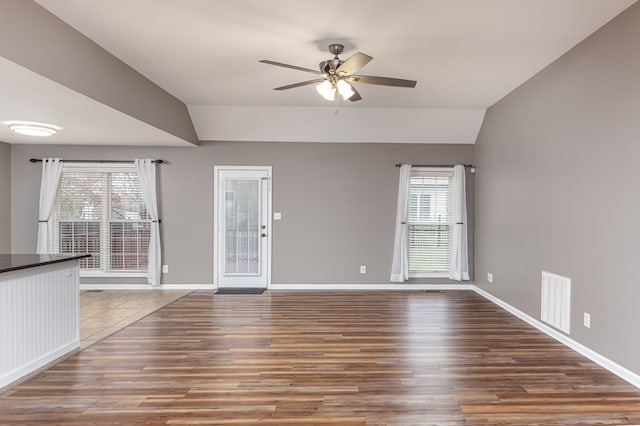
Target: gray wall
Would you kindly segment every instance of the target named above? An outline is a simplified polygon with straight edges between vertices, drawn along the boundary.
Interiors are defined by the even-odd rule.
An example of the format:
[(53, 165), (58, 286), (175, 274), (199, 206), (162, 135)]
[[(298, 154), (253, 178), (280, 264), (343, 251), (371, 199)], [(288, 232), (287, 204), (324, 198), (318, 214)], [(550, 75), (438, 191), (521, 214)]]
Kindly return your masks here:
[[(12, 145), (12, 177), (13, 187), (12, 212), (12, 248), (14, 252), (31, 252), (35, 250), (38, 193), (40, 182), (40, 165), (27, 163), (30, 157), (60, 156), (67, 159), (108, 159), (161, 158), (169, 162), (159, 167), (160, 210), (164, 263), (168, 264), (170, 273), (163, 276), (163, 282), (169, 284), (211, 284), (213, 251), (213, 165), (273, 165), (273, 209), (282, 213), (284, 219), (273, 223), (273, 251), (272, 282), (278, 284), (317, 284), (388, 283), (392, 258), (396, 201), (399, 170), (394, 163), (433, 164), (470, 163), (473, 159), (474, 145), (378, 144), (209, 142), (193, 148), (79, 147), (72, 146)], [(473, 248), (473, 175), (467, 175), (468, 192), (470, 245)], [(359, 274), (359, 265), (367, 265), (367, 275)], [(443, 283), (446, 279), (415, 281)], [(130, 279), (126, 282), (145, 282)]]
[(11, 248), (11, 164), (10, 145), (0, 141), (0, 253), (9, 253)]
[[(640, 230), (640, 198), (638, 164), (640, 157), (640, 56), (637, 49), (640, 36), (640, 4), (636, 4), (488, 110), (476, 147), (476, 283), (494, 295), (534, 317), (540, 319), (540, 291), (541, 271), (545, 270), (572, 278), (571, 337), (640, 375), (640, 340), (635, 329), (640, 322), (638, 275)], [(584, 311), (591, 313), (591, 329), (583, 327)], [(494, 273), (494, 284), (486, 283), (486, 272)]]

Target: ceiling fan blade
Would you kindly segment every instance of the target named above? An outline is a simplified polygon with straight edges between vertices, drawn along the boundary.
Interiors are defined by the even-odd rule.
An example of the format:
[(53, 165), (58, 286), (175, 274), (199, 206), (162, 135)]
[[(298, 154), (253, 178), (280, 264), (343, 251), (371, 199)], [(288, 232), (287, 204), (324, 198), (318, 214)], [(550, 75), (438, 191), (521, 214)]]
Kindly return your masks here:
[(371, 56), (364, 54), (360, 52), (357, 52), (342, 63), (336, 70), (336, 74), (341, 75), (350, 75), (356, 72), (367, 64), (373, 59)]
[(373, 76), (357, 75), (353, 75), (349, 77), (353, 81), (360, 83), (379, 85), (401, 87), (405, 87), (412, 88), (416, 86), (417, 82), (418, 81), (385, 77)]
[(263, 63), (282, 67), (301, 71), (308, 72), (320, 75), (324, 74), (322, 72), (310, 69), (282, 63), (268, 60), (260, 60), (259, 62)]
[(353, 85), (350, 85), (354, 93), (348, 100), (352, 102), (358, 101), (363, 99), (359, 93)]
[(321, 83), (326, 80), (323, 78), (319, 78), (321, 79), (316, 79), (302, 82), (274, 88), (274, 90), (285, 90), (304, 86), (319, 83)]

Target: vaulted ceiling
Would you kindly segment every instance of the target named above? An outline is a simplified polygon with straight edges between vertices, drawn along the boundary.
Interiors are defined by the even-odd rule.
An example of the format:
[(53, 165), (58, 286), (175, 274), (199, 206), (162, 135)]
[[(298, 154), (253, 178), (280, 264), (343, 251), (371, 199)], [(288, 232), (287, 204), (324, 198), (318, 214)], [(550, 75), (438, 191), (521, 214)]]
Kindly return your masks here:
[[(289, 141), (474, 143), (485, 110), (632, 4), (635, 0), (383, 0), (324, 1), (294, 0), (60, 0), (1, 0), (3, 12), (0, 23), (0, 122), (17, 119), (50, 122), (64, 128), (51, 138), (57, 143), (191, 146), (199, 140), (276, 140)], [(416, 89), (356, 85), (364, 100), (336, 105), (319, 97), (313, 85), (278, 92), (272, 88), (313, 78), (312, 74), (258, 63), (261, 58), (316, 69), (320, 61), (331, 58), (326, 45), (336, 42), (346, 45), (342, 60), (359, 51), (374, 57), (361, 73), (417, 80)], [(2, 124), (0, 140), (12, 143), (41, 143), (33, 138), (14, 135)]]

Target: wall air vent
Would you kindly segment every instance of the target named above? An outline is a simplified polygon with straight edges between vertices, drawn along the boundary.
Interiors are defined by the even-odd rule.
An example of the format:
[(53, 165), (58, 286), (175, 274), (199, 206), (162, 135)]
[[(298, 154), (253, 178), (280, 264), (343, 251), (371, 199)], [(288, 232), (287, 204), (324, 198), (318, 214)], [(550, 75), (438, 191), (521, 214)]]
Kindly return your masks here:
[(541, 320), (546, 323), (568, 334), (570, 331), (570, 309), (571, 287), (571, 279), (544, 271), (542, 271), (541, 302)]

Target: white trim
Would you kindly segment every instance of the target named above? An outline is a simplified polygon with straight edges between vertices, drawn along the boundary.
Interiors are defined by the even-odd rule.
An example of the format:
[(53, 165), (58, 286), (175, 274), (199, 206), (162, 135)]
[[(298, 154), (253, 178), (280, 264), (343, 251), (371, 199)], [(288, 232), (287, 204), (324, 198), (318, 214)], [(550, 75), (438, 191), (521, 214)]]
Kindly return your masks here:
[(80, 284), (80, 290), (212, 290), (216, 288), (212, 284), (163, 284), (159, 286), (152, 286), (149, 284)]
[(218, 278), (217, 280), (218, 272), (218, 224), (218, 210), (217, 206), (218, 200), (217, 201), (218, 193), (218, 179), (219, 167), (225, 167), (213, 165), (213, 192), (211, 196), (213, 215), (213, 237), (212, 268), (213, 273), (212, 278), (213, 284), (216, 289), (218, 286)]
[(415, 172), (419, 173), (424, 172), (442, 173), (443, 174), (440, 176), (453, 177), (454, 170), (453, 166), (443, 167), (418, 166), (412, 166), (412, 173)]
[(21, 365), (15, 369), (4, 374), (0, 378), (0, 390), (15, 381), (35, 372), (39, 369), (45, 367), (50, 363), (80, 347), (80, 339), (78, 338), (37, 358), (32, 360), (26, 364)]
[(212, 290), (216, 288), (211, 284), (163, 284), (159, 286), (159, 289), (164, 290), (188, 290), (186, 289), (195, 290)]
[(109, 172), (116, 172), (121, 171), (129, 173), (133, 170), (135, 171), (135, 164), (132, 162), (108, 163), (83, 162), (65, 163), (63, 159), (63, 169), (74, 169), (73, 172), (83, 172), (81, 171), (95, 172), (96, 169), (109, 169)]
[(268, 177), (267, 188), (267, 212), (266, 214), (268, 222), (267, 235), (267, 247), (266, 286), (267, 289), (271, 287), (272, 269), (272, 237), (273, 231), (272, 192), (272, 166), (241, 166), (219, 165), (214, 165), (213, 168), (214, 175), (213, 186), (213, 244), (213, 288), (218, 288), (218, 226), (219, 218), (217, 206), (218, 190), (218, 177), (219, 171), (224, 170), (256, 171), (267, 172)]
[(413, 273), (409, 272), (409, 278), (443, 278), (448, 279), (449, 277), (449, 273), (448, 271), (445, 271), (441, 272), (419, 272)]
[(147, 278), (147, 272), (108, 272), (104, 271), (96, 272), (88, 270), (80, 270), (80, 277), (83, 278)]
[[(454, 166), (442, 167), (418, 166), (411, 166), (406, 203), (405, 217), (407, 237), (407, 255), (410, 260), (412, 256), (412, 250), (408, 242), (410, 238), (412, 226), (446, 226), (449, 230), (449, 235), (447, 246), (450, 259), (453, 247), (453, 232), (456, 221), (454, 216), (455, 210), (455, 187), (454, 182), (455, 174), (455, 170)], [(448, 221), (444, 222), (416, 218), (413, 222), (409, 213), (414, 185), (411, 181), (415, 178), (448, 178), (447, 191), (447, 209), (449, 213)], [(409, 279), (414, 278), (442, 278), (449, 279), (451, 274), (450, 265), (451, 261), (447, 261), (447, 270), (443, 270), (435, 268), (412, 270), (410, 266), (407, 275)]]
[(415, 290), (473, 290), (474, 285), (468, 284), (390, 284), (385, 284), (272, 284), (269, 290), (379, 290), (383, 291), (396, 290), (408, 291)]
[(579, 343), (560, 332), (546, 325), (525, 313), (480, 288), (474, 285), (473, 290), (478, 294), (497, 305), (551, 337), (589, 359), (637, 388), (640, 388), (640, 376), (589, 348)]

